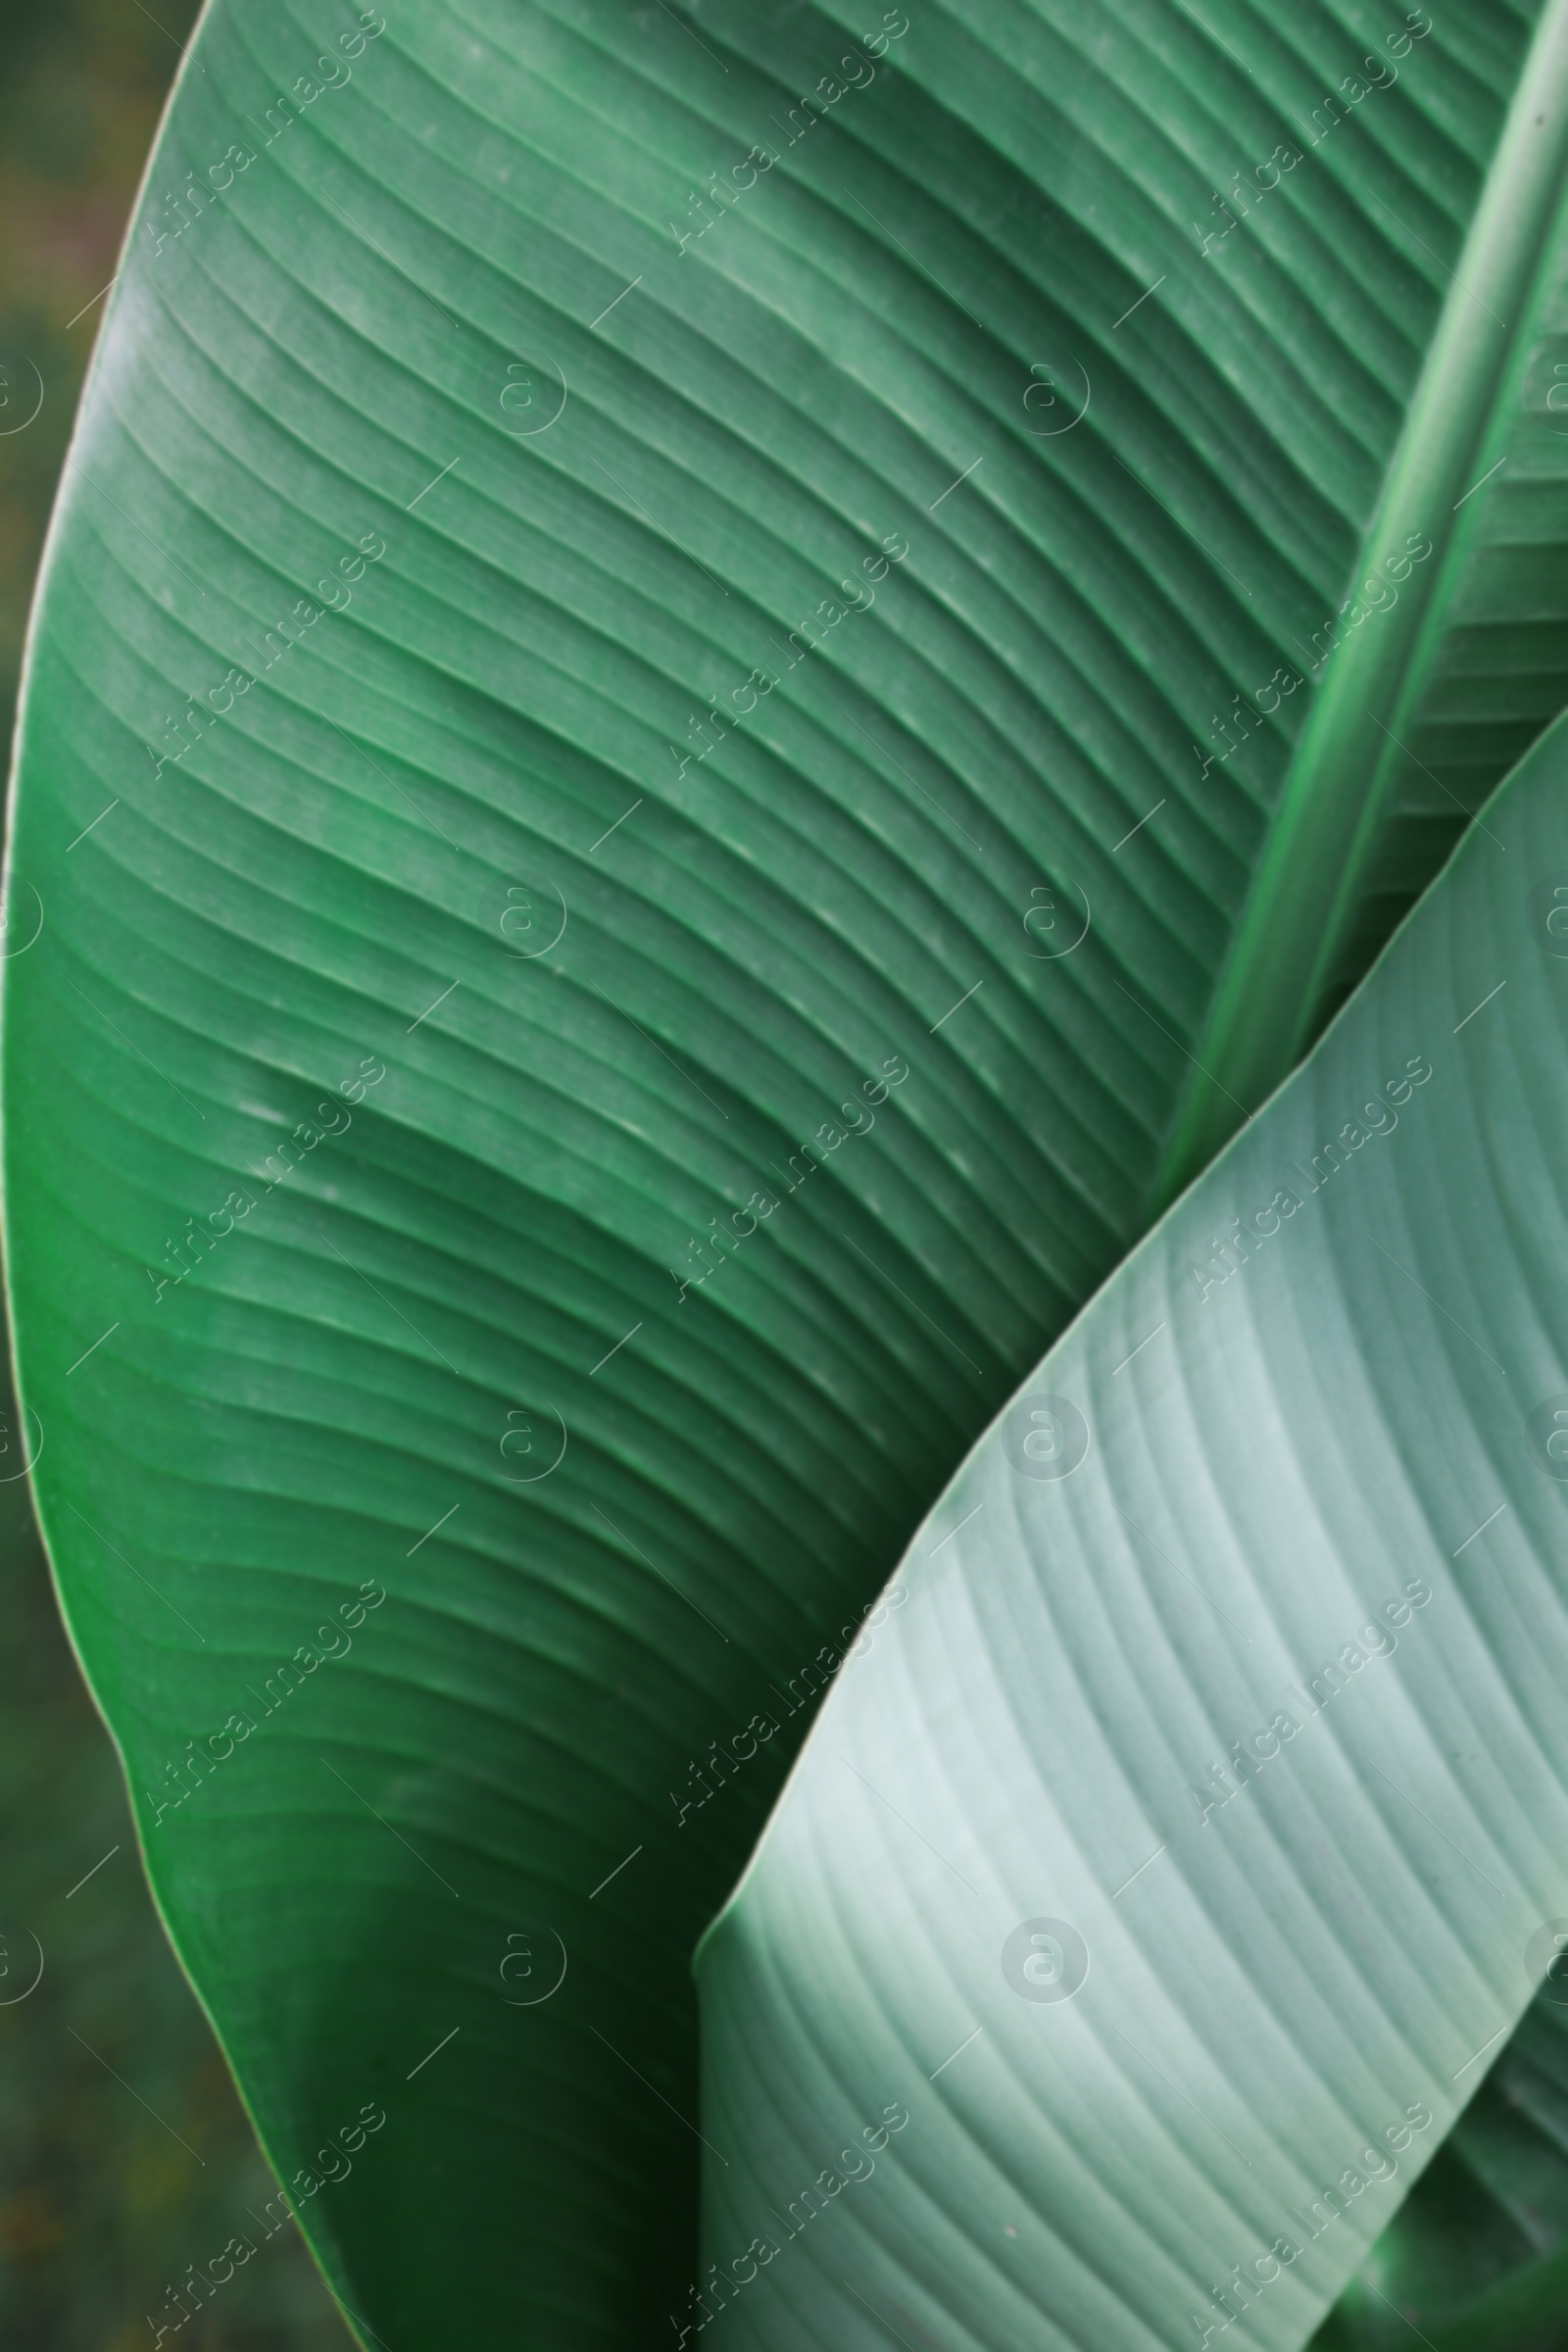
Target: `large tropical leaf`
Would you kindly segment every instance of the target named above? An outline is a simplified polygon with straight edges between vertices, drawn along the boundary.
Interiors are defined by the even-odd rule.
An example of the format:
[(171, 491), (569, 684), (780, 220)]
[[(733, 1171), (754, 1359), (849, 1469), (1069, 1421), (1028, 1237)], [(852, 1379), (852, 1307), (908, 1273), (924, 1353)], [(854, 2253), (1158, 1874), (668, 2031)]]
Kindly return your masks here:
[[(41, 1515), (82, 1658), (125, 1755), (155, 1892), (337, 2292), (402, 2347), (467, 2342), (641, 2343), (685, 2287), (698, 2148), (690, 1948), (749, 1850), (829, 1664), (964, 1447), (1213, 1136), (1291, 1060), (1307, 1019), (1441, 854), (1450, 827), (1305, 715), (1346, 664), (1392, 730), (1469, 726), (1457, 762), (1487, 773), (1544, 719), (1565, 665), (1548, 568), (1517, 550), (1507, 468), (1473, 493), (1544, 345), (1563, 134), (1559, 24), (1489, 6), (1352, 28), (1324, 7), (1205, 25), (1178, 5), (839, 16), (818, 8), (434, 5), (407, 16), (221, 0), (206, 15), (154, 161), (74, 445), (32, 641), (7, 893), (6, 1204)], [(1282, 842), (1322, 918), (1283, 963), (1248, 909)], [(1543, 621), (1531, 666), (1479, 621), (1489, 562)], [(1455, 325), (1473, 245), (1501, 272), (1485, 335)], [(1215, 194), (1248, 170), (1259, 199), (1221, 239)], [(1543, 394), (1527, 463), (1554, 479), (1561, 454)]]
[[(1568, 1940), (1568, 1744), (1558, 1693), (1567, 1659), (1568, 1358), (1568, 720), (1533, 750), (1308, 1061), (1129, 1259), (980, 1441), (909, 1549), (884, 1612), (825, 1705), (743, 1884), (703, 1947), (710, 2242), (743, 2346), (871, 2345), (893, 2330), (946, 2347), (1204, 2344), (1246, 2314), (1250, 2341), (1298, 2346), (1393, 2213)], [(1563, 2294), (1560, 2262), (1533, 2290), (1455, 2342), (1536, 2348)], [(1547, 2139), (1562, 2121), (1547, 2026), (1533, 2097)], [(1534, 2199), (1494, 2126), (1492, 2164), (1521, 2222)]]

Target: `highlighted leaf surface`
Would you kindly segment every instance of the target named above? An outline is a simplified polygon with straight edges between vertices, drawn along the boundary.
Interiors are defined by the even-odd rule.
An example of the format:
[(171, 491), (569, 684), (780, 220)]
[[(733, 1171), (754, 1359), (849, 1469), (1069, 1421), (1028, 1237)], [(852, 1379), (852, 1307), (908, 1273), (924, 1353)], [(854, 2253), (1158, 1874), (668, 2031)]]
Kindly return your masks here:
[[(913, 2343), (1143, 2347), (1202, 2341), (1245, 2310), (1250, 2341), (1299, 2346), (1464, 2104), (1568, 1935), (1568, 1746), (1558, 1695), (1567, 1662), (1568, 1329), (1568, 945), (1553, 910), (1568, 892), (1568, 728), (1559, 723), (1528, 757), (1312, 1056), (1122, 1267), (978, 1445), (910, 1547), (884, 1621), (831, 1693), (741, 1887), (703, 1946), (711, 2257), (727, 2266), (759, 2231), (777, 2245), (725, 2319), (741, 2344), (871, 2346), (889, 2324)], [(890, 2100), (910, 2116), (870, 2179), (799, 2199)], [(1539, 2342), (1543, 2305), (1491, 2339), (1495, 2347)]]

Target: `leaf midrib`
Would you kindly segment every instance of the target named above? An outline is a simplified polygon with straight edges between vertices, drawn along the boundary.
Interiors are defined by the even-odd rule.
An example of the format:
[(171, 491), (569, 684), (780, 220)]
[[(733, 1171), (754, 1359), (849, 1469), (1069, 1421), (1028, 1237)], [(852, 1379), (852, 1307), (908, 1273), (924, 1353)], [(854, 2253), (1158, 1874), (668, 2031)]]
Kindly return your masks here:
[(1154, 1187), (1153, 1206), (1163, 1207), (1211, 1158), (1237, 1126), (1240, 1105), (1255, 1110), (1296, 1064), (1322, 1020), (1326, 994), (1353, 924), (1406, 755), (1400, 742), (1415, 717), (1487, 501), (1465, 497), (1497, 454), (1557, 254), (1551, 229), (1568, 172), (1568, 0), (1550, 0), (1534, 38), (1402, 430), (1348, 584), (1349, 594), (1414, 531), (1433, 540), (1433, 553), (1399, 587), (1399, 601), (1359, 636), (1343, 638), (1332, 653), (1290, 769)]

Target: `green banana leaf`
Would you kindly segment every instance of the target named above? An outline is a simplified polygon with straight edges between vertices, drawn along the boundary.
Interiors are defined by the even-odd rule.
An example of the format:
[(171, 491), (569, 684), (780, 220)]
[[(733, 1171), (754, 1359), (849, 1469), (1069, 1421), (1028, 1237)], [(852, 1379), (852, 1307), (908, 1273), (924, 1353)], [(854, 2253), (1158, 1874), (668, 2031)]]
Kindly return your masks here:
[(691, 2281), (700, 2135), (691, 1950), (750, 1852), (826, 1678), (963, 1449), (1231, 1121), (1258, 1102), (1445, 854), (1479, 794), (1568, 696), (1559, 425), (1562, 13), (1413, 11), (1353, 34), (1327, 9), (1203, 24), (1179, 6), (931, 13), (443, 6), (402, 15), (218, 0), (204, 17), (149, 171), (67, 471), (29, 650), (5, 905), (5, 1199), (18, 1355), (42, 1522), (82, 1663), (124, 1756), (153, 1890), (328, 2278), (370, 2340), (493, 2343), (652, 2343)]
[[(1257, 2344), (1299, 2346), (1379, 2234), (1568, 1944), (1568, 1617), (1561, 1566), (1568, 1509), (1568, 718), (1530, 753), (1308, 1060), (1132, 1255), (982, 1438), (927, 1521), (821, 1712), (743, 1883), (702, 1946), (710, 2261), (679, 2319), (723, 2317), (736, 2344), (1012, 2346), (1210, 2344), (1236, 2326)], [(1560, 2021), (1537, 2024), (1540, 2132), (1495, 2128), (1529, 2051), (1500, 2073), (1494, 2110), (1455, 2148), (1493, 2178), (1559, 2240), (1564, 2227)], [(1562, 2340), (1561, 2253), (1451, 2339), (1499, 2351)], [(1354, 2309), (1377, 2294), (1406, 2326), (1410, 2281), (1367, 2275), (1329, 2342), (1367, 2342)], [(1477, 2262), (1450, 2228), (1449, 2273)]]

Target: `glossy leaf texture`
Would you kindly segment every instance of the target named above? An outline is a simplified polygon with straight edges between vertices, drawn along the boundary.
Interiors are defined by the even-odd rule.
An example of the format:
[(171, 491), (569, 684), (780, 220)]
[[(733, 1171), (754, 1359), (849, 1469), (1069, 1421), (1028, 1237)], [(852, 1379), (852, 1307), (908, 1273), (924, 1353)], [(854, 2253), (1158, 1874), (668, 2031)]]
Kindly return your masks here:
[[(29, 656), (5, 912), (6, 1203), (19, 1359), (42, 1522), (82, 1661), (126, 1760), (155, 1893), (333, 2284), (370, 2338), (472, 2345), (651, 2343), (690, 2274), (699, 2147), (691, 1947), (744, 1861), (827, 1672), (965, 1445), (1146, 1224), (1315, 680), (1308, 674), (1222, 760), (1209, 721), (1299, 659), (1359, 571), (1499, 139), (1543, 75), (1524, 14), (1488, 5), (1368, 29), (1320, 7), (1208, 26), (1169, 6), (937, 11), (449, 4), (401, 13), (215, 0), (153, 160), (67, 473)], [(1427, 615), (1461, 526), (1395, 514)], [(1480, 434), (1507, 369), (1489, 343), (1464, 413)], [(1217, 193), (1246, 169), (1267, 199), (1225, 230)], [(1534, 284), (1541, 190), (1509, 267)]]
[[(1142, 1245), (987, 1431), (908, 1550), (880, 1622), (829, 1696), (741, 1887), (703, 1946), (710, 2258), (740, 2279), (724, 2326), (742, 2345), (872, 2345), (890, 2326), (914, 2343), (1143, 2347), (1216, 2340), (1230, 2325), (1266, 2346), (1299, 2346), (1453, 2122), (1568, 1936), (1568, 1745), (1557, 1696), (1568, 1652), (1563, 1558), (1568, 1464), (1563, 1154), (1568, 1146), (1568, 727), (1558, 724), (1526, 759), (1310, 1058)], [(908, 2117), (866, 2168), (852, 2157), (890, 2107)], [(1537, 2343), (1537, 2332), (1493, 2332), (1494, 2348)]]

